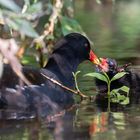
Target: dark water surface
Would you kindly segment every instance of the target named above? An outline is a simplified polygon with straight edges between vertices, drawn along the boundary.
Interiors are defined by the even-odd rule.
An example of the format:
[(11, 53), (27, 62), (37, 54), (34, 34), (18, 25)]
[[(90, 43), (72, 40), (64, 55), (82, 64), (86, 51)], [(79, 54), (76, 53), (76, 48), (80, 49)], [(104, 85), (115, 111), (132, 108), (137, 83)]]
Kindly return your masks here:
[[(3, 140), (22, 140), (20, 139), (27, 140), (54, 140), (52, 139), (59, 140), (131, 140), (131, 139), (135, 140), (139, 140), (140, 138), (140, 107), (139, 105), (128, 108), (123, 111), (111, 112), (111, 113), (99, 111), (95, 104), (88, 101), (84, 101), (77, 105), (67, 111), (62, 111), (58, 114), (53, 115), (55, 116), (47, 117), (45, 118), (40, 120), (31, 118), (29, 119), (12, 119), (6, 120), (3, 118), (0, 122), (0, 139)], [(4, 111), (3, 114), (4, 116)]]
[[(123, 110), (109, 113), (100, 111), (96, 106), (95, 102), (86, 101), (82, 101), (82, 102), (72, 107), (67, 110), (63, 110), (55, 114), (42, 118), (34, 119), (35, 114), (30, 115), (30, 113), (14, 112), (10, 110), (6, 112), (0, 110), (0, 140), (67, 140), (140, 140), (140, 105), (135, 105), (128, 107)], [(117, 59), (119, 66), (130, 62), (132, 63), (132, 67), (140, 71), (140, 15), (140, 0), (118, 0), (116, 4), (104, 4), (106, 5), (97, 4), (95, 0), (88, 0), (92, 2), (91, 7), (87, 8), (86, 0), (75, 0), (76, 17), (78, 21), (79, 21), (83, 28), (90, 38), (94, 43), (93, 49), (97, 53), (99, 57), (109, 57)], [(81, 90), (85, 93), (89, 95), (96, 95), (96, 93), (93, 79), (82, 78), (82, 75), (89, 72), (93, 72), (95, 70), (91, 64), (85, 62), (85, 65), (81, 65), (78, 69), (82, 72), (79, 75), (78, 83)]]

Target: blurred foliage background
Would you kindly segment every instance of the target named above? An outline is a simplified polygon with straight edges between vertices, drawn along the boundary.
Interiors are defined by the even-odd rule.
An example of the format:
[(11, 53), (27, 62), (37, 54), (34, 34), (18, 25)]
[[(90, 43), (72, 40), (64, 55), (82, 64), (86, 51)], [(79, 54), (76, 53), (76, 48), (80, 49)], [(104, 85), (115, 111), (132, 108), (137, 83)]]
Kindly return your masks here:
[[(58, 0), (4, 0), (6, 1), (0, 0), (0, 8), (1, 6), (0, 15), (0, 26), (1, 38), (4, 39), (14, 38), (14, 39), (18, 45), (18, 52), (17, 50), (16, 55), (20, 59), (22, 64), (25, 64), (38, 66), (42, 67), (47, 63), (47, 59), (46, 59), (50, 53), (51, 53), (55, 42), (61, 37), (71, 32), (77, 32), (84, 33), (81, 28), (80, 24), (74, 19), (74, 16), (73, 1), (65, 0), (64, 1)], [(11, 47), (13, 46), (8, 45)]]
[(140, 1), (138, 0), (88, 0), (84, 1), (80, 0), (77, 0), (75, 6), (76, 19), (78, 20), (83, 28), (93, 41), (94, 43), (94, 48), (99, 55), (103, 57), (108, 57), (120, 59), (126, 59), (131, 61), (139, 59), (140, 43), (140, 22), (139, 18), (140, 12), (139, 7), (140, 9)]
[(20, 61), (24, 65), (32, 65), (42, 67), (47, 63), (47, 59), (49, 55), (52, 51), (55, 43), (58, 39), (67, 34), (71, 32), (79, 32), (83, 34), (88, 36), (93, 44), (93, 48), (97, 54), (101, 57), (108, 57), (115, 58), (121, 60), (128, 60), (132, 61), (137, 64), (139, 61), (140, 41), (140, 22), (139, 18), (140, 14), (140, 0), (4, 0), (0, 0), (0, 38), (4, 39), (8, 39), (12, 38), (16, 41), (18, 48), (16, 55)]

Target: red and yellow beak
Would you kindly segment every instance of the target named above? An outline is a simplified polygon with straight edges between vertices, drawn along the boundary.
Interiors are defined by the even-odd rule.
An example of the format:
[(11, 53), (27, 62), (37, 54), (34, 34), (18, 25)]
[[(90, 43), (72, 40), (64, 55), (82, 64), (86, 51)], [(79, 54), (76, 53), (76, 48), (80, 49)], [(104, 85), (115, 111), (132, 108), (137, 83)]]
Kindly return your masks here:
[(89, 60), (97, 66), (101, 71), (106, 72), (108, 71), (108, 66), (107, 59), (105, 58), (98, 58), (92, 50), (90, 51)]
[(93, 51), (91, 49), (89, 56), (89, 60), (93, 63), (97, 65), (101, 64), (100, 63), (100, 61)]

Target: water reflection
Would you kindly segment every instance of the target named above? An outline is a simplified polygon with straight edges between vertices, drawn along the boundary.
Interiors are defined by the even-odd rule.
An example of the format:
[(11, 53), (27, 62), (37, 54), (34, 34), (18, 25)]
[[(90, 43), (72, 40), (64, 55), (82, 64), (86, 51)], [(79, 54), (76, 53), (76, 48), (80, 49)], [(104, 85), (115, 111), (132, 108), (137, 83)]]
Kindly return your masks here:
[[(82, 109), (83, 114), (78, 116), (81, 118), (77, 119), (80, 121), (81, 125), (80, 129), (84, 126), (85, 128), (85, 124), (87, 129), (88, 127), (88, 133), (90, 137), (91, 140), (93, 139), (96, 140), (103, 140), (101, 139), (107, 140), (111, 139), (112, 140), (116, 140), (120, 139), (123, 140), (127, 140), (132, 139), (137, 140), (140, 136), (139, 131), (140, 133), (140, 125), (139, 127), (140, 120), (140, 116), (139, 118), (140, 113), (137, 113), (137, 116), (136, 113), (137, 109), (139, 110), (140, 108), (135, 106), (133, 109), (128, 108), (125, 110), (117, 112), (110, 112), (112, 113), (105, 112), (101, 112), (94, 106), (93, 108), (93, 104), (88, 104), (88, 106), (85, 113), (85, 117)], [(93, 111), (89, 111), (92, 109), (91, 108), (94, 109), (94, 113)], [(132, 109), (133, 111), (131, 112), (130, 110)], [(90, 108), (90, 110), (88, 109)], [(78, 124), (78, 121), (77, 122)]]
[(30, 119), (14, 120), (0, 120), (0, 138), (4, 140), (17, 140), (21, 139), (28, 140), (54, 140), (52, 139), (59, 140), (94, 140), (103, 140), (101, 139), (107, 140), (111, 139), (112, 140), (119, 140), (117, 139), (126, 140), (132, 139), (134, 140), (138, 140), (140, 137), (140, 124), (139, 126), (140, 120), (140, 106), (134, 106), (130, 108), (126, 108), (126, 109), (122, 111), (107, 113), (109, 112), (101, 112), (95, 104), (88, 101), (85, 101), (75, 106), (66, 111), (66, 110), (54, 115), (55, 116), (47, 116), (46, 118), (39, 120), (34, 118)]

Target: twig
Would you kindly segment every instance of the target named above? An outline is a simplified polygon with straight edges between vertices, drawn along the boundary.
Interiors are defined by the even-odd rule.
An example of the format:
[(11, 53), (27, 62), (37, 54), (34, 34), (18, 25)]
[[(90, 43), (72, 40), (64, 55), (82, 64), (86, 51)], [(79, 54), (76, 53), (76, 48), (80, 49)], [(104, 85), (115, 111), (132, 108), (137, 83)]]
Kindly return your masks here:
[(57, 22), (59, 16), (61, 12), (63, 6), (63, 2), (60, 0), (55, 0), (55, 5), (53, 7), (53, 11), (49, 19), (49, 22), (46, 28), (43, 33), (40, 37), (35, 39), (34, 42), (39, 43), (41, 43), (43, 45), (44, 44), (43, 41), (46, 36), (51, 35), (52, 35), (54, 31), (54, 27)]
[(132, 65), (132, 63), (126, 63), (128, 64), (124, 64), (123, 66), (117, 68), (118, 73), (119, 72), (126, 71), (126, 68)]
[(9, 39), (5, 40), (0, 38), (0, 54), (2, 54), (4, 58), (6, 58), (11, 66), (13, 70), (21, 79), (22, 80), (28, 85), (32, 84), (27, 80), (27, 79), (22, 72), (22, 67), (19, 61), (16, 56), (16, 54), (18, 51), (18, 47), (16, 41), (13, 39)]
[(79, 92), (80, 92), (80, 90), (78, 86), (77, 79), (77, 75), (81, 72), (79, 71), (75, 72), (77, 73), (72, 72), (74, 78), (76, 90)]
[(60, 86), (62, 88), (75, 94), (78, 95), (83, 99), (83, 98), (87, 98), (89, 97), (85, 95), (79, 91), (76, 91), (68, 87), (63, 85), (57, 81), (52, 78), (51, 78), (46, 75), (42, 73), (41, 73), (44, 77), (55, 84)]

